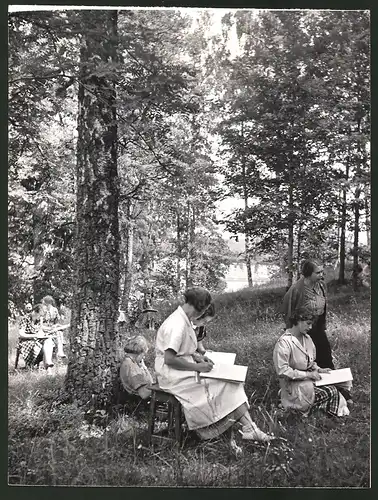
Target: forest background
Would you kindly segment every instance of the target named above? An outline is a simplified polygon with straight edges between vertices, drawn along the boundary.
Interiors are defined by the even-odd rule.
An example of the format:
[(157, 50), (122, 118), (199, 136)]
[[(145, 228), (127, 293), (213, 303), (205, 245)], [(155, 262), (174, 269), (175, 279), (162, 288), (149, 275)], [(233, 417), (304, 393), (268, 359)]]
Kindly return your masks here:
[[(8, 463), (10, 484), (225, 486), (314, 486), (369, 487), (370, 476), (369, 436), (370, 420), (370, 289), (359, 288), (358, 266), (370, 261), (370, 20), (368, 11), (301, 11), (127, 10), (66, 10), (9, 13), (8, 315), (9, 429)], [(119, 351), (125, 333), (134, 333), (139, 311), (147, 306), (157, 307), (161, 321), (175, 306), (186, 286), (205, 285), (214, 295), (218, 316), (209, 327), (208, 341), (213, 349), (236, 352), (238, 361), (249, 365), (246, 387), (254, 417), (261, 427), (283, 438), (276, 446), (248, 446), (240, 463), (230, 456), (225, 443), (187, 443), (182, 450), (155, 450), (147, 445), (147, 413), (130, 406), (117, 414)], [(327, 268), (329, 291), (328, 330), (337, 367), (350, 366), (355, 377), (354, 408), (349, 419), (339, 424), (318, 415), (303, 423), (278, 409), (277, 382), (271, 359), (273, 347), (284, 326), (277, 311), (286, 287), (296, 279), (301, 261), (307, 257), (319, 257)], [(72, 310), (67, 348), (68, 364), (57, 364), (53, 378), (43, 372), (14, 369), (18, 330), (14, 321), (28, 300), (37, 303), (47, 293)], [(234, 263), (244, 263), (249, 287), (233, 294), (223, 293), (227, 268)], [(265, 263), (272, 269), (272, 283), (278, 279), (286, 286), (261, 290), (255, 285), (252, 263)], [(243, 251), (230, 252), (229, 235), (244, 242)], [(118, 328), (119, 308), (125, 311), (126, 331)], [(221, 214), (227, 200), (232, 200), (235, 210)], [(140, 329), (153, 344), (156, 331)], [(145, 362), (152, 367), (153, 350)]]
[[(228, 11), (184, 9), (180, 10), (120, 11), (118, 19), (118, 61), (96, 62), (96, 75), (109, 77), (116, 85), (117, 146), (119, 189), (120, 307), (131, 314), (133, 305), (142, 298), (173, 298), (191, 284), (200, 284), (215, 292), (223, 291), (228, 265), (242, 260), (246, 267), (249, 287), (253, 284), (251, 260), (271, 265), (276, 277), (285, 275), (290, 285), (302, 259), (310, 255), (337, 269), (337, 279), (342, 283), (351, 276), (346, 271), (369, 259), (370, 237), (370, 121), (369, 16), (367, 11)], [(77, 165), (77, 125), (80, 82), (80, 40), (83, 34), (79, 11), (15, 12), (9, 16), (9, 309), (19, 308), (32, 297), (36, 303), (47, 292), (59, 299), (71, 301), (75, 274), (74, 239), (76, 225)], [(245, 243), (244, 252), (232, 252), (222, 234), (225, 229), (236, 239), (242, 233)], [(239, 199), (239, 208), (222, 215), (222, 200)]]

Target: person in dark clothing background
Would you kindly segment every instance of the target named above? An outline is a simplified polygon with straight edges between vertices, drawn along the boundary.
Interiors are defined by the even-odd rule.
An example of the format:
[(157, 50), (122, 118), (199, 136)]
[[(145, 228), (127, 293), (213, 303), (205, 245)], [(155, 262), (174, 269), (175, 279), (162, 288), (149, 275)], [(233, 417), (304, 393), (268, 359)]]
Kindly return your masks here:
[(324, 273), (323, 266), (307, 259), (303, 264), (301, 272), (302, 276), (297, 282), (292, 285), (285, 295), (283, 302), (282, 308), (285, 318), (285, 322), (287, 329), (289, 326), (289, 319), (295, 312), (306, 311), (313, 315), (315, 319), (312, 327), (308, 334), (312, 339), (316, 348), (316, 361), (319, 367), (334, 369), (331, 348), (326, 333), (326, 312), (327, 300), (324, 282)]
[[(286, 329), (290, 327), (290, 318), (296, 313), (310, 313), (314, 318), (312, 327), (308, 332), (316, 348), (316, 363), (321, 368), (326, 368), (335, 369), (331, 348), (326, 331), (326, 323), (327, 301), (326, 289), (324, 281), (324, 272), (323, 267), (320, 263), (310, 260), (305, 260), (302, 266), (301, 273), (302, 275), (296, 283), (294, 283), (286, 293), (284, 297), (281, 311), (284, 313)], [(348, 382), (348, 388), (337, 385), (338, 390), (340, 391), (348, 402), (352, 401), (350, 392), (351, 384)]]

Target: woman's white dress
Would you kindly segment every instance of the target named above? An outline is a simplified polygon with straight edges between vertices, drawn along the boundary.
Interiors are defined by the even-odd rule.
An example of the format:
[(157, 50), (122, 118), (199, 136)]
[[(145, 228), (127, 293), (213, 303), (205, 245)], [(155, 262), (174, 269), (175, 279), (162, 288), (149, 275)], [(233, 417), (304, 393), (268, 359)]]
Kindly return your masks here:
[(196, 372), (180, 370), (170, 367), (164, 363), (164, 351), (171, 348), (181, 357), (189, 362), (193, 362), (192, 354), (197, 350), (197, 338), (190, 321), (182, 308), (178, 307), (164, 322), (157, 332), (155, 370), (160, 387), (165, 390), (175, 395), (182, 405), (189, 429), (193, 430), (203, 428), (215, 423), (229, 414), (244, 403), (249, 407), (247, 397), (242, 384), (229, 382), (213, 379), (202, 379), (197, 383)]

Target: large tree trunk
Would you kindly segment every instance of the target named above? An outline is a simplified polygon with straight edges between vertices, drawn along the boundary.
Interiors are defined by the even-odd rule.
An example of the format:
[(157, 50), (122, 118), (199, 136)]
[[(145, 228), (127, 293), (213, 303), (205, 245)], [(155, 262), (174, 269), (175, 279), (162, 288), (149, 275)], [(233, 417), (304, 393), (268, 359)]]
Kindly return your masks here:
[(81, 48), (81, 63), (79, 93), (77, 160), (77, 229), (75, 253), (77, 267), (71, 324), (71, 349), (65, 386), (69, 396), (82, 403), (88, 403), (91, 408), (107, 407), (111, 401), (117, 378), (117, 327), (119, 284), (119, 238), (118, 215), (119, 185), (117, 169), (117, 134), (115, 88), (110, 78), (106, 76), (96, 76), (96, 70), (101, 63), (108, 64), (116, 60), (117, 13), (113, 11), (83, 11), (83, 36)]
[(129, 308), (129, 301), (133, 278), (132, 268), (133, 262), (134, 228), (132, 223), (130, 222), (127, 229), (127, 245), (125, 259), (125, 278), (122, 297), (122, 309), (127, 312)]
[(294, 225), (291, 221), (289, 224), (288, 233), (288, 283), (287, 285), (289, 289), (293, 283), (293, 275), (294, 277), (293, 268), (293, 264), (294, 242)]
[(34, 270), (33, 287), (33, 299), (34, 303), (38, 303), (47, 292), (44, 288), (44, 284), (41, 275), (41, 270), (44, 262), (43, 245), (42, 247), (43, 234), (45, 230), (45, 226), (43, 220), (43, 211), (41, 207), (37, 206), (34, 211), (33, 218), (33, 266)]
[(297, 271), (296, 276), (298, 280), (300, 276), (301, 257), (301, 253), (302, 235), (302, 222), (300, 221), (298, 228), (297, 240), (296, 259), (297, 263), (296, 267)]
[(357, 188), (355, 193), (354, 216), (354, 231), (353, 254), (353, 290), (356, 291), (358, 287), (358, 282), (359, 250), (359, 204), (360, 188)]
[(360, 203), (361, 187), (359, 183), (360, 176), (361, 172), (361, 163), (362, 159), (358, 157), (356, 172), (355, 176), (357, 180), (357, 186), (355, 190), (354, 205), (354, 231), (353, 254), (353, 290), (356, 291), (358, 287), (359, 263), (359, 235), (360, 229), (359, 225), (360, 213)]
[(122, 293), (121, 306), (127, 315), (129, 311), (129, 301), (132, 284), (133, 272), (132, 268), (133, 264), (133, 257), (134, 235), (134, 223), (132, 219), (131, 208), (131, 200), (127, 200), (127, 214), (125, 242), (124, 261), (124, 284)]
[(191, 243), (192, 231), (192, 225), (191, 208), (191, 204), (189, 200), (187, 202), (187, 224), (186, 247), (186, 261), (185, 276), (186, 288), (190, 288), (192, 286), (191, 265), (191, 256), (192, 254), (191, 249), (192, 241)]
[[(247, 214), (249, 206), (248, 203), (248, 194), (246, 174), (246, 160), (243, 152), (242, 161), (242, 179), (243, 187), (244, 209), (244, 224), (245, 246), (245, 263), (247, 271), (248, 287), (252, 288), (253, 284), (252, 271), (251, 265), (250, 240), (248, 233), (246, 219)], [(242, 145), (244, 142), (244, 126), (242, 121), (241, 128), (241, 139)]]
[[(342, 192), (341, 218), (340, 225), (340, 233), (339, 260), (340, 264), (338, 281), (341, 285), (345, 283), (345, 269), (346, 247), (345, 243), (346, 241), (346, 233), (347, 211), (347, 187), (343, 187)], [(348, 155), (346, 163), (345, 180), (348, 181), (349, 177), (349, 162), (350, 160)]]
[[(298, 280), (300, 276), (301, 270), (301, 253), (302, 249), (303, 229), (304, 221), (307, 217), (306, 213), (305, 196), (304, 198), (306, 186), (302, 184), (299, 188), (301, 192), (300, 197), (301, 195), (300, 206), (300, 215), (298, 223), (297, 237), (296, 248), (296, 279)], [(306, 177), (306, 166), (304, 166), (304, 180)]]
[(247, 270), (248, 286), (248, 287), (252, 287), (253, 285), (253, 281), (251, 264), (250, 249), (250, 240), (247, 234), (245, 232), (245, 262)]
[[(340, 261), (339, 256), (340, 258), (340, 225), (338, 222), (337, 227), (337, 234), (336, 251), (337, 259), (336, 257), (336, 262), (334, 266), (334, 271), (336, 271), (336, 270), (339, 265)], [(341, 221), (341, 191), (339, 191), (338, 196), (337, 217), (337, 222)]]
[(366, 231), (367, 245), (370, 250), (371, 241), (370, 224), (370, 205), (369, 200), (370, 196), (369, 191), (369, 186), (370, 185), (366, 184), (365, 191), (365, 200), (364, 204), (365, 212), (365, 219)]
[(191, 225), (190, 234), (190, 286), (193, 286), (193, 282), (195, 277), (197, 263), (196, 248), (196, 226), (197, 222), (196, 217), (196, 209), (195, 205), (192, 205)]
[(181, 287), (181, 253), (182, 249), (181, 236), (181, 225), (180, 227), (181, 222), (179, 208), (177, 211), (177, 220), (176, 231), (177, 235), (176, 250), (177, 254), (176, 267), (176, 295), (179, 296)]
[(288, 282), (287, 287), (290, 288), (293, 282), (293, 267), (294, 245), (294, 223), (293, 206), (294, 202), (293, 191), (293, 185), (290, 179), (289, 190), (289, 205), (288, 228)]

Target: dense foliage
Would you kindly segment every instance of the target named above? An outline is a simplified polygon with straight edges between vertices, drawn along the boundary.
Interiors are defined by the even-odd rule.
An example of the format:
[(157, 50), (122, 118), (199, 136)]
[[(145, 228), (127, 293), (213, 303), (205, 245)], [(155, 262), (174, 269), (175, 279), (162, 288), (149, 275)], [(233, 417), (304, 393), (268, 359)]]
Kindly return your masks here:
[(368, 213), (370, 107), (369, 92), (369, 17), (367, 12), (358, 11), (350, 12), (266, 12), (254, 17), (247, 12), (240, 11), (236, 15), (236, 27), (242, 48), (239, 56), (232, 61), (224, 61), (230, 76), (220, 103), (224, 118), (218, 128), (228, 159), (224, 172), (229, 193), (245, 198), (245, 208), (234, 213), (226, 223), (232, 232), (244, 232), (250, 242), (246, 252), (286, 250), (281, 254), (291, 282), (294, 271), (303, 258), (316, 255), (332, 265), (340, 258), (340, 281), (344, 280), (344, 264), (346, 256), (346, 228), (354, 231), (352, 253), (356, 267), (362, 251), (359, 241), (359, 233), (363, 228), (369, 232), (369, 219), (360, 220), (361, 209)]
[[(231, 234), (245, 234), (248, 281), (252, 284), (251, 258), (278, 262), (291, 281), (299, 263), (305, 256), (318, 256), (331, 265), (340, 264), (339, 281), (345, 280), (345, 265), (350, 254), (355, 267), (370, 251), (360, 243), (360, 233), (366, 230), (370, 244), (369, 136), (370, 132), (369, 15), (364, 11), (233, 11), (216, 24), (213, 10), (197, 11), (196, 16), (180, 11), (119, 11), (117, 40), (110, 37), (107, 44), (116, 50), (116, 57), (109, 62), (93, 57), (93, 82), (105, 77), (115, 85), (119, 187), (120, 275), (120, 306), (127, 310), (131, 302), (147, 297), (175, 298), (188, 284), (204, 285), (214, 291), (222, 291), (228, 266), (235, 258), (221, 234), (217, 201), (228, 196), (242, 199), (243, 207), (222, 220)], [(51, 292), (57, 299), (71, 298), (76, 261), (75, 253), (77, 164), (76, 151), (81, 39), (84, 35), (97, 37), (96, 29), (83, 33), (82, 12), (78, 11), (15, 12), (9, 15), (9, 300), (18, 307)], [(238, 50), (229, 42), (236, 37)]]

